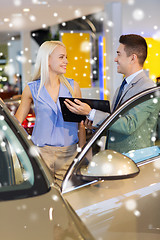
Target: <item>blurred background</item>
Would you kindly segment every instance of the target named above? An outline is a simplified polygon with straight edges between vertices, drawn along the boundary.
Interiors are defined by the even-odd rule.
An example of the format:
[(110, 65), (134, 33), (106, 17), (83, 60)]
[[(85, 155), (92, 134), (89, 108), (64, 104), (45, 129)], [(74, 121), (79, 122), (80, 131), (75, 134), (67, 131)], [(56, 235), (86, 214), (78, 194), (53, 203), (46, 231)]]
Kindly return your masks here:
[(0, 0), (1, 11), (0, 18), (0, 97), (4, 99), (20, 95), (27, 82), (31, 81), (35, 60), (39, 46), (46, 40), (60, 40), (66, 45), (69, 63), (67, 69), (66, 77), (72, 78), (78, 82), (81, 88), (83, 97), (111, 100), (115, 90), (120, 84), (123, 76), (117, 73), (114, 61), (118, 44), (119, 36), (123, 34), (135, 33), (143, 36), (147, 40), (148, 46), (148, 57), (144, 66), (147, 73), (156, 83), (160, 76), (160, 13), (159, 15), (160, 4), (159, 0), (99, 0), (39, 0)]

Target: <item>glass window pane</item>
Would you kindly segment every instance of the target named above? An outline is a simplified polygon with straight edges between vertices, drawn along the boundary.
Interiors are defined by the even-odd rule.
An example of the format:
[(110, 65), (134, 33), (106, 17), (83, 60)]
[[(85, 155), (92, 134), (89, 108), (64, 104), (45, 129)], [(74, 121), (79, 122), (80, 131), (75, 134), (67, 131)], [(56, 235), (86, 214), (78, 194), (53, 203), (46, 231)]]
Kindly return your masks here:
[(10, 191), (30, 188), (33, 186), (34, 182), (34, 174), (32, 166), (30, 160), (23, 147), (7, 123), (4, 118), (4, 116), (0, 115), (0, 169), (0, 192), (3, 191)]
[(159, 93), (156, 92), (155, 94), (148, 95), (137, 101), (121, 112), (121, 113), (113, 123), (108, 127), (104, 130), (92, 146), (92, 149), (86, 154), (85, 159), (89, 161), (99, 152), (104, 151), (108, 149), (121, 153), (129, 157), (137, 163), (150, 158), (160, 155), (160, 121), (159, 117), (160, 105), (160, 98)]

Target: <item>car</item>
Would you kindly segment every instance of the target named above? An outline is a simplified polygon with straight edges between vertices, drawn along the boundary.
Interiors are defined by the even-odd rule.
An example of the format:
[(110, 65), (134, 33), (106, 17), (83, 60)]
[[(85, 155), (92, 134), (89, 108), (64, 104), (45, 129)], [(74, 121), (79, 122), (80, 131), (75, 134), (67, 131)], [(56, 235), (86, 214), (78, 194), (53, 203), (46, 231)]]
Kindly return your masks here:
[(8, 99), (18, 94), (18, 91), (11, 86), (11, 87), (6, 85), (2, 87), (0, 84), (0, 95), (1, 99), (6, 100), (4, 99)]
[(156, 240), (160, 239), (160, 213), (159, 209), (160, 203), (160, 121), (159, 117), (160, 103), (160, 87), (156, 87), (140, 93), (130, 99), (123, 104), (102, 123), (84, 147), (71, 164), (63, 180), (61, 188), (63, 197), (67, 200), (95, 238), (98, 240), (114, 240), (121, 239), (126, 240), (130, 239), (135, 240), (139, 239), (144, 240)]
[[(29, 112), (27, 116), (23, 122), (22, 125), (29, 135), (32, 135), (33, 130), (35, 123), (35, 119), (34, 104), (31, 104), (31, 107)], [(7, 99), (5, 99), (3, 100), (11, 112), (12, 115), (16, 115), (15, 114), (20, 104), (21, 100), (21, 95), (16, 95), (11, 98)]]
[(34, 239), (45, 240), (63, 240), (72, 239), (76, 240), (81, 239), (85, 240), (87, 239), (92, 240), (94, 239), (92, 235), (67, 201), (63, 197), (49, 171), (40, 155), (30, 139), (30, 137), (9, 110), (4, 102), (0, 100), (0, 233), (1, 239), (10, 240), (22, 240)]
[(126, 240), (130, 239), (135, 240), (139, 239), (144, 240), (158, 240), (160, 236), (159, 224), (160, 220), (159, 204), (160, 196), (160, 123), (159, 119), (160, 101), (160, 87), (155, 87), (138, 94), (130, 99), (122, 105), (101, 124), (70, 164), (63, 179), (59, 182), (51, 176), (40, 155), (23, 128), (2, 102), (0, 104), (0, 141), (1, 154), (0, 181), (1, 185), (0, 192), (0, 203), (1, 215), (0, 222), (1, 238), (7, 240), (11, 238), (16, 240), (23, 239), (85, 239), (92, 239), (92, 235), (96, 240), (114, 240), (121, 239)]

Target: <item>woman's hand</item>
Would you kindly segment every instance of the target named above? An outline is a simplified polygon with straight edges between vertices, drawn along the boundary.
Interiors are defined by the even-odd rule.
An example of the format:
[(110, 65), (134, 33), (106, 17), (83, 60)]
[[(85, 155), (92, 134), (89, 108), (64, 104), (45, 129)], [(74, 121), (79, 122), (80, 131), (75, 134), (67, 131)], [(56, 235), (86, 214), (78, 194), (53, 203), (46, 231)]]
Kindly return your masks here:
[(84, 121), (82, 121), (84, 125), (87, 129), (97, 129), (97, 127), (92, 126), (92, 124), (93, 122), (86, 118), (86, 120)]

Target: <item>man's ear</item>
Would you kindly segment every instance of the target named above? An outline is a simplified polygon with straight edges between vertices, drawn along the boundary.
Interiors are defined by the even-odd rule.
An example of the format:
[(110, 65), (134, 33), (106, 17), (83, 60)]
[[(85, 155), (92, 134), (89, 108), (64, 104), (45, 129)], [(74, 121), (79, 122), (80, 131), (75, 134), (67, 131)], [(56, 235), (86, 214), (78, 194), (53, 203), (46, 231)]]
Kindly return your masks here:
[(132, 54), (132, 56), (131, 60), (134, 62), (138, 61), (137, 55), (136, 54)]

